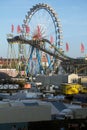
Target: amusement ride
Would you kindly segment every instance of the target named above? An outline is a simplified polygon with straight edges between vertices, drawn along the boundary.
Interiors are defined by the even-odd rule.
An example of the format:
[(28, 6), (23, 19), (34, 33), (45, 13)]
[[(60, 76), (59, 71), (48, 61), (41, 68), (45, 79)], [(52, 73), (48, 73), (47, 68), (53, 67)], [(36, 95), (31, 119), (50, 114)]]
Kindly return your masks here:
[[(25, 75), (32, 74), (30, 75), (43, 74), (48, 74), (52, 72), (54, 73), (58, 73), (59, 66), (62, 66), (66, 72), (66, 73), (70, 73), (74, 72), (77, 73), (77, 70), (81, 69), (81, 71), (84, 70), (80, 68), (85, 68), (87, 67), (87, 62), (85, 58), (83, 58), (77, 59), (66, 56), (62, 48), (63, 42), (62, 27), (60, 21), (59, 17), (58, 19), (58, 15), (54, 10), (54, 9), (47, 4), (40, 3), (35, 5), (27, 12), (27, 15), (25, 15), (25, 20), (24, 18), (23, 23), (20, 30), (20, 27), (19, 29), (20, 33), (16, 36), (11, 35), (10, 38), (8, 35), (7, 40), (12, 51), (13, 46), (16, 44), (18, 45), (18, 65), (19, 71), (23, 71), (27, 74)], [(17, 54), (17, 50), (16, 48), (16, 52)], [(85, 70), (87, 72), (86, 68)]]

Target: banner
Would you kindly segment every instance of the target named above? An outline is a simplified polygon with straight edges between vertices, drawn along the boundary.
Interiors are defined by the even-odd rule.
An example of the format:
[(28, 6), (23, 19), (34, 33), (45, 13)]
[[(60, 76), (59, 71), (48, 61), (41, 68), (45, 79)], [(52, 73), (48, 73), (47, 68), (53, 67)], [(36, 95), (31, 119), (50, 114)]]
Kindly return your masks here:
[(69, 45), (70, 44), (66, 43), (66, 50), (68, 53), (69, 49)]
[(13, 34), (14, 30), (14, 25), (12, 23), (11, 27), (11, 31)]
[(80, 48), (81, 53), (84, 53), (84, 47), (83, 43), (81, 43)]

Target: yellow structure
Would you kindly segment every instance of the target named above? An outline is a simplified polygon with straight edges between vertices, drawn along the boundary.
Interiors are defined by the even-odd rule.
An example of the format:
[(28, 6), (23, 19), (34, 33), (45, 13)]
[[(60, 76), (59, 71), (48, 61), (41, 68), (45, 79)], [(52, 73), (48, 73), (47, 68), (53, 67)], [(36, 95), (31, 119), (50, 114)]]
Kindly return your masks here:
[(82, 87), (81, 92), (82, 93), (87, 93), (87, 87)]
[(61, 84), (61, 88), (60, 88), (62, 93), (65, 94), (78, 94), (80, 90), (81, 92), (82, 88), (82, 85), (81, 85), (77, 83), (63, 83)]

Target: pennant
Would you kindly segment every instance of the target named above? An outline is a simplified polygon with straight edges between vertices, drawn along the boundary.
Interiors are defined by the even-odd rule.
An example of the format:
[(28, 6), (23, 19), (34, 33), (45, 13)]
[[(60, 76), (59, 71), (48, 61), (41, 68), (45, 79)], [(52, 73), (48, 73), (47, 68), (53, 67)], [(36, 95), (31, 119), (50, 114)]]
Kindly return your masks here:
[(30, 29), (28, 25), (26, 25), (26, 33), (29, 33), (30, 31)]
[(84, 53), (84, 46), (82, 42), (80, 48), (81, 53)]
[(54, 40), (53, 36), (50, 36), (50, 43), (53, 44)]
[(40, 26), (37, 26), (37, 31), (38, 35), (37, 33), (39, 39), (43, 37), (42, 36)]
[(21, 33), (21, 28), (19, 24), (17, 27), (17, 33)]
[(14, 25), (12, 23), (11, 27), (11, 31), (13, 34), (14, 30)]
[(66, 44), (66, 50), (68, 53), (69, 50), (69, 46), (67, 42)]

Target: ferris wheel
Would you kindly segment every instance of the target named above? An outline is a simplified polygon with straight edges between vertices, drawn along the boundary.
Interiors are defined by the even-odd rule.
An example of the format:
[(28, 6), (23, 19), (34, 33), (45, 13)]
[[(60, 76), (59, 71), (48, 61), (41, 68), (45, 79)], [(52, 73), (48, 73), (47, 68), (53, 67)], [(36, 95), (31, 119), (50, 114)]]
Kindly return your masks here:
[[(40, 3), (35, 5), (27, 12), (27, 15), (25, 15), (25, 19), (23, 20), (22, 29), (22, 33), (23, 37), (24, 37), (29, 40), (35, 39), (36, 40), (42, 39), (44, 38), (49, 40), (52, 45), (59, 49), (59, 51), (61, 51), (61, 47), (63, 43), (62, 38), (62, 29), (61, 25), (60, 20), (54, 10), (53, 8), (46, 4)], [(48, 67), (48, 70), (52, 70), (53, 69), (52, 67), (55, 62), (55, 58), (36, 48), (30, 45), (26, 45), (26, 49), (27, 65), (27, 72), (35, 74), (38, 73), (45, 73)], [(47, 48), (51, 51), (56, 53), (56, 49), (51, 46), (49, 46), (45, 41), (45, 44), (42, 43), (41, 45), (45, 47), (43, 48)]]

